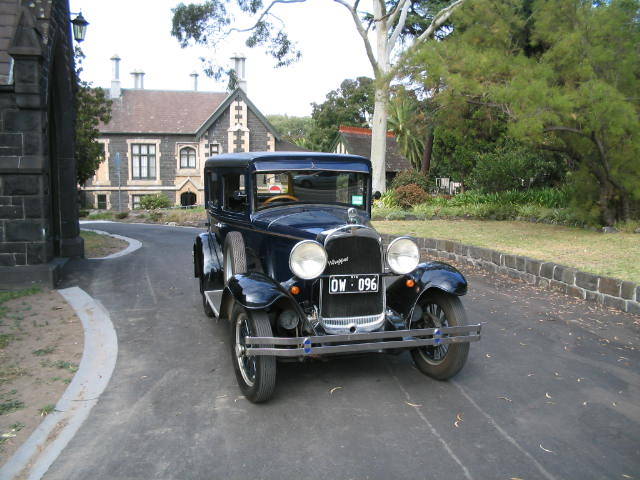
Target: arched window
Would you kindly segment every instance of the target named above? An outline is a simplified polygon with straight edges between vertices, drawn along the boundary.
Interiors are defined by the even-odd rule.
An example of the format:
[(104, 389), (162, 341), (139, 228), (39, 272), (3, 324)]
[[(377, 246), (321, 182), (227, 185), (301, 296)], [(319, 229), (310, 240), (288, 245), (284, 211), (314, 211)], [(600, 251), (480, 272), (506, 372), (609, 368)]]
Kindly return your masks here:
[(185, 147), (180, 150), (180, 168), (196, 168), (196, 150), (191, 147)]

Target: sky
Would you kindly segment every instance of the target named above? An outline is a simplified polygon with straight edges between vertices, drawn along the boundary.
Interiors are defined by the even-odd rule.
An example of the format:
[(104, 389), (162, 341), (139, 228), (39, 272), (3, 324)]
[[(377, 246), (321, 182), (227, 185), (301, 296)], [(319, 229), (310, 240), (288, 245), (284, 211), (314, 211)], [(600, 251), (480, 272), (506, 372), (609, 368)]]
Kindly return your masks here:
[[(330, 0), (309, 0), (305, 3), (281, 4), (274, 7), (273, 12), (285, 22), (290, 38), (297, 41), (302, 54), (302, 60), (288, 67), (274, 68), (274, 61), (264, 50), (247, 48), (239, 36), (217, 47), (216, 52), (198, 47), (181, 48), (177, 40), (170, 35), (172, 10), (179, 0), (70, 0), (71, 12), (81, 12), (89, 24), (84, 42), (80, 45), (86, 57), (83, 63), (82, 79), (100, 87), (109, 87), (112, 79), (111, 57), (116, 53), (120, 58), (120, 76), (122, 88), (133, 88), (133, 78), (129, 73), (138, 68), (145, 72), (144, 85), (145, 89), (188, 90), (193, 88), (192, 71), (199, 72), (198, 91), (225, 91), (227, 82), (217, 82), (205, 76), (199, 58), (203, 56), (212, 57), (226, 67), (230, 65), (230, 56), (238, 51), (246, 56), (247, 88), (249, 97), (263, 114), (311, 115), (311, 102), (321, 103), (329, 91), (338, 88), (343, 79), (361, 76), (372, 76), (372, 70), (365, 53), (363, 42), (357, 33), (348, 9)], [(244, 27), (252, 24), (247, 18), (237, 26)]]

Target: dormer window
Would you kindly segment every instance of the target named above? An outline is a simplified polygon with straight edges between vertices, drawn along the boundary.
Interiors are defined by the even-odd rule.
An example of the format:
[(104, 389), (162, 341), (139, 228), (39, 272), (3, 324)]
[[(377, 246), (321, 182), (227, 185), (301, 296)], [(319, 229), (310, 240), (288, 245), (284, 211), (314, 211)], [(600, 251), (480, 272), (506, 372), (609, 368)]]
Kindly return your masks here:
[(185, 147), (180, 150), (180, 168), (196, 168), (196, 150), (191, 147)]

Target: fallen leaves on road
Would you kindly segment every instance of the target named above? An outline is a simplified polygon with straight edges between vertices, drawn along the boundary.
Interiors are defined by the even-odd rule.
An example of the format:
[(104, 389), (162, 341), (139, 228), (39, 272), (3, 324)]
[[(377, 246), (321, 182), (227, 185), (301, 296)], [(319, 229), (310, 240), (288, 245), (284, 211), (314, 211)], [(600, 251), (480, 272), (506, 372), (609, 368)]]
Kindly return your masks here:
[(508, 397), (502, 396), (498, 396), (497, 399), (501, 399), (506, 401), (510, 403), (513, 402), (511, 401), (513, 400)]
[(408, 405), (412, 407), (421, 407), (424, 405), (411, 403), (409, 402), (404, 402)]
[(554, 453), (554, 452), (550, 450), (545, 448), (541, 443), (539, 446), (543, 451), (550, 453)]
[(462, 413), (458, 413), (456, 416), (456, 420), (454, 422), (454, 426), (457, 428), (459, 428), (460, 424), (463, 420), (462, 415)]
[(343, 388), (344, 387), (338, 386), (334, 387), (330, 389), (330, 394), (332, 394), (336, 391)]
[(491, 355), (487, 353), (486, 355), (485, 353), (486, 358), (491, 358)]

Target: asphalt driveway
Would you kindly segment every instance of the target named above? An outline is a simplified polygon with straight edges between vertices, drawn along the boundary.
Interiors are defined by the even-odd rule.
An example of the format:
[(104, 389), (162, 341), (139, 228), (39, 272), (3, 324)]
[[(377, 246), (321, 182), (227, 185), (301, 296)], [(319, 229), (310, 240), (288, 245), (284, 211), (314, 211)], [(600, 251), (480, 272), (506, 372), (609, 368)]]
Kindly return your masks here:
[(229, 350), (227, 325), (204, 316), (191, 259), (191, 247), (197, 229), (105, 223), (93, 227), (142, 240), (143, 247), (131, 255), (108, 261), (74, 261), (64, 286), (79, 285), (107, 307), (118, 334), (119, 354), (114, 376), (89, 418), (48, 472), (45, 479), (478, 479), (611, 479), (640, 478), (640, 318), (467, 269), (471, 289), (464, 302), (470, 320), (485, 322), (482, 341), (472, 344), (468, 364), (453, 381), (440, 382), (427, 378), (412, 367), (409, 355), (374, 355), (336, 359), (326, 362), (280, 365), (276, 395), (269, 404), (254, 405), (244, 400), (237, 388)]

